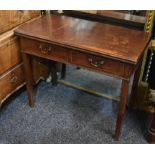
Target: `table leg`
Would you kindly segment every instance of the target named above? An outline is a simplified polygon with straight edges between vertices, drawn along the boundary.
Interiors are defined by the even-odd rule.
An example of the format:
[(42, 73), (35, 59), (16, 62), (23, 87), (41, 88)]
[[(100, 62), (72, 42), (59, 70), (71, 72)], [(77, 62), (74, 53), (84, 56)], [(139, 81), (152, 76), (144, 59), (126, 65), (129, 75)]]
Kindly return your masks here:
[(32, 72), (31, 68), (28, 54), (24, 53), (22, 53), (23, 64), (24, 68), (25, 77), (26, 81), (26, 85), (27, 91), (29, 102), (29, 106), (32, 107), (34, 106), (33, 95), (32, 90), (33, 92), (33, 79)]
[(66, 64), (62, 64), (61, 75), (61, 79), (64, 79), (66, 75)]
[(57, 79), (58, 79), (57, 75), (57, 71), (56, 62), (52, 61), (51, 64), (51, 69), (52, 79), (52, 83), (53, 85), (57, 85)]
[(136, 70), (134, 74), (134, 77), (132, 85), (131, 93), (129, 103), (128, 105), (131, 107), (135, 107), (134, 106), (136, 103), (135, 104), (136, 98), (135, 96), (137, 96), (137, 92), (139, 79), (141, 71), (141, 63)]
[(126, 106), (128, 99), (128, 93), (129, 85), (129, 81), (125, 80), (122, 80), (121, 88), (120, 101), (118, 107), (118, 111), (116, 125), (114, 138), (116, 139), (114, 140), (118, 140), (121, 132), (122, 122), (123, 121), (125, 112)]

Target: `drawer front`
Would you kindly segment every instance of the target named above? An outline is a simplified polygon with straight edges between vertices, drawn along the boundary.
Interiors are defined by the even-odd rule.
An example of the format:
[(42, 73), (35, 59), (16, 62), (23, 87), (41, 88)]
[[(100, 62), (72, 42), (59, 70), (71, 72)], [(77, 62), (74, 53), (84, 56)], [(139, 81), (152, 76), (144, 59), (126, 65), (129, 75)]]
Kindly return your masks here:
[(1, 76), (0, 77), (0, 89), (1, 87), (0, 94), (0, 103), (2, 102), (8, 97), (17, 89), (24, 84), (25, 81), (23, 71), (23, 65), (19, 65), (17, 66), (10, 71), (5, 74)]
[(6, 39), (6, 41), (0, 44), (0, 75), (2, 74), (12, 67), (13, 67), (21, 62), (21, 58), (19, 50), (19, 42), (18, 37), (10, 37)]
[(69, 51), (68, 53), (67, 48), (64, 48), (59, 46), (53, 45), (46, 43), (45, 43), (38, 41), (22, 38), (21, 37), (21, 42), (22, 48), (24, 51), (24, 52), (32, 54), (38, 56), (49, 59), (56, 60), (54, 61), (68, 62), (69, 55)]
[(77, 65), (86, 67), (87, 68), (98, 71), (107, 73), (108, 74), (112, 74), (120, 76), (123, 76), (124, 74), (124, 64), (123, 64), (119, 62), (114, 61), (107, 58), (104, 58), (102, 57), (89, 54), (87, 54), (79, 52), (74, 52), (73, 50), (72, 55), (72, 62)]

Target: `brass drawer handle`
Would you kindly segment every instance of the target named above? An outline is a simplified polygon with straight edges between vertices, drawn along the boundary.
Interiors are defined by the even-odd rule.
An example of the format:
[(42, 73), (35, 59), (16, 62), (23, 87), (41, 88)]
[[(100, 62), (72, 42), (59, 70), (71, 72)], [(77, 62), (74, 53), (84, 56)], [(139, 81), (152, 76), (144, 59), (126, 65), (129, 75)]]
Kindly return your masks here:
[(51, 46), (47, 47), (44, 47), (44, 46), (40, 44), (39, 47), (39, 51), (40, 49), (41, 53), (45, 54), (49, 54), (52, 50)]
[(103, 65), (104, 63), (104, 61), (102, 60), (94, 60), (91, 58), (88, 59), (88, 60), (92, 66), (97, 67), (99, 67)]
[(12, 83), (16, 83), (18, 78), (19, 77), (15, 76), (11, 78), (10, 82)]

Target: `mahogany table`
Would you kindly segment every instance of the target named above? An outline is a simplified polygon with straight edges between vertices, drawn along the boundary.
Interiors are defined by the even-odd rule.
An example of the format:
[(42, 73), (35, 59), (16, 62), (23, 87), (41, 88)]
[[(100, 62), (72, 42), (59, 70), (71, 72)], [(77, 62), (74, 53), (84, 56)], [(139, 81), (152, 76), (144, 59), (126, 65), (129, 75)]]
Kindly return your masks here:
[(71, 17), (56, 15), (45, 15), (31, 22), (25, 24), (15, 30), (15, 34), (20, 37), (20, 46), (23, 60), (26, 82), (27, 90), (29, 101), (29, 106), (34, 106), (33, 95), (32, 96), (33, 86), (33, 77), (31, 69), (29, 56), (36, 56), (50, 60), (66, 64), (71, 64), (94, 71), (109, 75), (110, 76), (118, 78), (122, 80), (121, 87), (120, 100), (118, 106), (118, 110), (115, 133), (114, 137), (117, 141), (120, 135), (122, 122), (123, 121), (126, 105), (128, 101), (128, 96), (129, 82), (133, 73), (135, 76), (133, 87), (133, 92), (131, 96), (135, 95), (134, 94), (134, 88), (137, 83), (137, 78), (141, 64), (144, 51), (149, 42), (149, 38), (144, 32), (137, 30), (130, 29), (118, 26), (75, 18)]

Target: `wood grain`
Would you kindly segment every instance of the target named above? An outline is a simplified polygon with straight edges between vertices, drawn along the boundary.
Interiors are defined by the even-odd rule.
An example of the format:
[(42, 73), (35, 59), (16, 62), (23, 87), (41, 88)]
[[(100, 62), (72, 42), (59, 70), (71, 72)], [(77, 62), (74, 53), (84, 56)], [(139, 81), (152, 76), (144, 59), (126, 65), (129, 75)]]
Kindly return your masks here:
[(69, 63), (75, 65), (95, 71), (98, 71), (102, 73), (107, 73), (113, 77), (118, 77), (122, 79), (121, 92), (120, 97), (120, 101), (118, 107), (118, 111), (115, 132), (115, 139), (118, 140), (120, 135), (122, 123), (124, 117), (126, 106), (128, 102), (128, 92), (129, 82), (132, 74), (137, 73), (137, 68), (142, 60), (143, 53), (149, 41), (149, 39), (145, 33), (141, 31), (124, 28), (119, 26), (115, 26), (107, 24), (103, 24), (86, 20), (81, 20), (81, 19), (62, 16), (45, 16), (37, 19), (29, 23), (25, 24), (15, 31), (15, 34), (20, 37), (20, 43), (24, 66), (29, 104), (31, 107), (34, 106), (33, 95), (33, 76), (30, 65), (29, 58), (35, 55), (36, 56), (47, 59), (53, 61), (52, 67), (53, 65), (52, 71), (55, 75), (52, 83), (56, 83), (57, 78), (56, 73), (56, 65), (55, 61), (63, 63)]
[(42, 59), (38, 57), (33, 56), (32, 61), (32, 68), (34, 80), (34, 83), (37, 83), (41, 80), (46, 80), (46, 79), (49, 75), (50, 71), (48, 63), (45, 59)]
[(40, 15), (40, 11), (32, 10), (0, 10), (0, 33), (2, 33), (15, 27), (27, 21)]
[[(85, 53), (78, 50), (74, 50), (67, 47), (62, 47), (57, 45), (53, 45), (32, 39), (21, 37), (20, 40), (22, 48), (22, 52), (35, 56), (41, 57), (50, 60), (57, 61), (63, 63), (72, 64), (86, 68), (90, 70), (91, 70), (109, 75), (112, 75), (116, 77), (124, 79), (128, 79), (132, 74), (134, 69), (134, 65), (133, 64), (129, 64), (122, 62), (118, 61), (120, 60), (115, 60), (115, 61), (110, 58), (105, 58), (104, 56), (100, 56), (92, 54)], [(43, 48), (41, 49), (40, 50), (40, 45)], [(91, 62), (90, 63), (90, 58), (93, 61)], [(102, 64), (98, 64), (102, 62), (104, 63)], [(52, 49), (49, 51), (47, 50)], [(95, 65), (96, 63), (97, 65), (97, 66)]]
[(73, 48), (89, 50), (91, 52), (95, 53), (109, 57), (109, 56), (123, 61), (127, 61), (131, 63), (136, 64), (139, 58), (141, 57), (144, 50), (148, 43), (149, 39), (146, 33), (142, 32), (143, 31), (134, 30), (118, 26), (102, 23), (96, 22), (75, 18), (63, 16), (53, 15), (48, 16), (44, 16), (37, 19), (31, 22), (20, 27), (20, 28), (14, 32), (19, 35), (25, 35), (30, 38), (33, 38), (35, 35), (35, 38), (45, 40), (51, 43), (55, 44), (59, 44), (63, 46), (68, 46)]
[(21, 62), (21, 58), (19, 50), (19, 41), (17, 36), (12, 36), (4, 39), (6, 40), (1, 42), (3, 43), (0, 43), (0, 75), (2, 74), (13, 67)]
[(120, 136), (121, 130), (122, 122), (124, 118), (125, 111), (127, 102), (128, 102), (128, 97), (129, 85), (129, 81), (123, 80), (122, 80), (120, 96), (120, 101), (118, 107), (118, 111), (116, 125), (115, 134), (114, 136), (115, 140), (118, 140)]
[(7, 99), (5, 98), (8, 98), (14, 91), (18, 89), (24, 85), (25, 80), (23, 72), (23, 68), (22, 64), (17, 65), (15, 68), (14, 68), (11, 70), (0, 76), (0, 89), (1, 87), (0, 96), (0, 103), (5, 102), (3, 101)]

